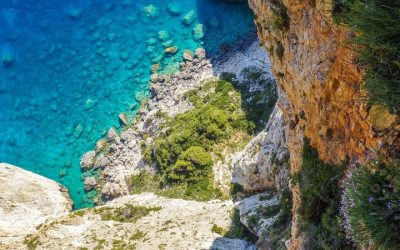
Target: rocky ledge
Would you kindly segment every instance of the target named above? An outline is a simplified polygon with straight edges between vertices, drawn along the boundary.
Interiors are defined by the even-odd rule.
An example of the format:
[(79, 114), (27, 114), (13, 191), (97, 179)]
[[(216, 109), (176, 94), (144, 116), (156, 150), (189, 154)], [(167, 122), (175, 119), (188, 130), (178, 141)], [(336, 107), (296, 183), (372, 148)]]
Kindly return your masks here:
[(0, 249), (16, 249), (16, 246), (20, 246), (26, 235), (35, 231), (37, 226), (49, 219), (64, 215), (72, 210), (72, 202), (66, 189), (62, 186), (54, 181), (14, 166), (0, 163)]

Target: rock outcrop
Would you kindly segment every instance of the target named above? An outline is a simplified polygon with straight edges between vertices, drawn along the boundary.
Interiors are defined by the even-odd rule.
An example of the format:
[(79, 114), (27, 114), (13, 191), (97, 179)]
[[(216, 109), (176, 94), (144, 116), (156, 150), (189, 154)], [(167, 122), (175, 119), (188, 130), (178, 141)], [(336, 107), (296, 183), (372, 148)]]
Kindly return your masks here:
[[(348, 159), (350, 164), (355, 163), (363, 163), (378, 156), (377, 152), (389, 154), (400, 151), (400, 130), (399, 119), (384, 112), (380, 111), (381, 116), (376, 114), (377, 107), (368, 107), (365, 103), (365, 94), (362, 89), (363, 70), (356, 62), (354, 52), (347, 47), (343, 46), (344, 42), (353, 35), (346, 27), (336, 24), (332, 18), (333, 1), (329, 0), (306, 1), (296, 0), (249, 0), (250, 7), (254, 10), (257, 29), (262, 44), (269, 51), (271, 62), (272, 70), (276, 77), (280, 95), (279, 105), (285, 116), (287, 145), (290, 153), (292, 175), (301, 169), (301, 155), (304, 136), (308, 137), (312, 146), (317, 150), (321, 159), (332, 164)], [(292, 189), (294, 206), (291, 249), (301, 249), (302, 241), (302, 236), (298, 226), (296, 212), (299, 205), (300, 197), (298, 186), (294, 185)]]
[(72, 202), (66, 189), (56, 182), (28, 171), (22, 169), (11, 165), (1, 163), (0, 168), (0, 249), (19, 249), (26, 235), (34, 232), (37, 226), (49, 219), (64, 215), (72, 210)]
[(289, 158), (289, 153), (286, 144), (285, 134), (284, 130), (285, 126), (282, 112), (278, 106), (275, 106), (274, 110), (271, 115), (265, 129), (260, 132), (256, 137), (251, 140), (243, 151), (235, 155), (233, 162), (234, 167), (232, 177), (232, 182), (240, 185), (246, 192), (255, 192), (270, 189), (281, 191), (288, 188), (288, 184), (290, 175)]
[[(106, 205), (92, 209), (79, 211), (42, 225), (37, 232), (27, 237), (26, 242), (40, 249), (110, 249), (114, 248), (123, 249), (221, 249), (255, 250), (255, 246), (243, 240), (224, 238), (213, 230), (214, 224), (225, 230), (229, 229), (234, 205), (232, 201), (218, 201), (200, 202), (165, 198), (149, 193), (126, 196), (116, 199)], [(136, 214), (131, 213), (136, 210)]]

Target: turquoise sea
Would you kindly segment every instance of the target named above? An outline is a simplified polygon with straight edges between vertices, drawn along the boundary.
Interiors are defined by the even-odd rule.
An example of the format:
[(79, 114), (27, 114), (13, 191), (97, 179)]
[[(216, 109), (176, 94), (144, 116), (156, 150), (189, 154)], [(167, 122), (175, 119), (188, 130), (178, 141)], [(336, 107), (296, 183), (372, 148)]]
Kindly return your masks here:
[[(47, 0), (1, 0), (0, 8), (0, 162), (10, 163), (58, 181), (68, 188), (77, 208), (92, 205), (86, 199), (79, 164), (80, 157), (85, 152), (94, 148), (96, 141), (105, 135), (110, 126), (119, 126), (118, 114), (124, 112), (133, 117), (139, 106), (141, 99), (148, 95), (150, 71), (150, 65), (159, 63), (163, 72), (171, 72), (177, 69), (184, 50), (204, 47), (210, 57), (222, 52), (226, 48), (254, 31), (252, 14), (246, 4), (229, 3), (222, 0), (178, 0), (172, 1), (152, 0), (123, 0), (119, 1), (93, 0), (52, 1)], [(174, 46), (177, 53), (164, 53), (165, 48)]]

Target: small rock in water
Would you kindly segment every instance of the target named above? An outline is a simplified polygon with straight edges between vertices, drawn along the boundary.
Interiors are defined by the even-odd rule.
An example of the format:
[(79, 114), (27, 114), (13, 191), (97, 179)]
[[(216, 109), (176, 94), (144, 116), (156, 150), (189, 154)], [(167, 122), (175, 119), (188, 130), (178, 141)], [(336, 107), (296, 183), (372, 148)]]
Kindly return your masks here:
[(119, 114), (119, 120), (120, 124), (124, 126), (128, 126), (129, 124), (129, 122), (127, 114), (123, 113)]
[(150, 78), (151, 82), (155, 83), (155, 81), (156, 83), (159, 77), (157, 73), (153, 73), (155, 74), (152, 74)]
[(158, 15), (158, 8), (151, 4), (149, 5), (144, 7), (143, 9), (146, 16), (152, 18), (156, 18)]
[(85, 109), (88, 110), (92, 109), (94, 105), (95, 106), (97, 102), (96, 100), (93, 100), (89, 98), (89, 99), (86, 100), (85, 105)]
[(183, 59), (186, 61), (192, 61), (193, 59), (193, 55), (192, 51), (191, 51), (187, 49), (186, 49), (183, 54)]
[(93, 177), (86, 177), (84, 181), (84, 186), (86, 191), (90, 191), (91, 190), (95, 187), (97, 183), (95, 178)]
[(196, 11), (192, 10), (188, 12), (183, 18), (183, 23), (189, 26), (190, 25), (197, 19), (197, 15)]
[(123, 51), (119, 54), (119, 58), (123, 61), (126, 61), (129, 57), (129, 55), (127, 51)]
[(62, 178), (66, 176), (67, 174), (67, 169), (63, 168), (65, 169), (61, 169), (61, 171), (59, 173), (59, 177)]
[(156, 64), (151, 65), (150, 70), (152, 73), (156, 73), (160, 68), (161, 65), (158, 63)]
[(95, 151), (90, 151), (86, 153), (82, 156), (80, 163), (81, 168), (85, 170), (87, 170), (93, 167), (95, 160), (95, 155), (96, 155)]
[(156, 38), (152, 37), (153, 38), (149, 38), (146, 43), (148, 44), (146, 45), (155, 45), (157, 41)]
[(164, 42), (169, 40), (170, 39), (170, 35), (168, 31), (166, 30), (162, 30), (158, 32), (159, 41), (160, 40)]
[(67, 14), (69, 18), (75, 20), (80, 18), (82, 14), (82, 10), (78, 8), (74, 7), (73, 7), (68, 10), (67, 9)]
[(196, 24), (194, 28), (193, 29), (193, 36), (194, 40), (202, 40), (200, 39), (204, 38), (204, 28), (203, 24)]
[(114, 140), (118, 139), (118, 134), (114, 127), (111, 127), (108, 132), (107, 135), (107, 139), (110, 141), (114, 141)]
[(2, 59), (2, 63), (4, 68), (9, 68), (13, 66), (15, 61), (14, 57), (10, 54), (5, 54), (7, 55), (4, 55)]
[(197, 48), (195, 51), (195, 57), (199, 59), (205, 59), (206, 57), (206, 50), (205, 52), (204, 48)]
[(212, 17), (209, 21), (208, 23), (211, 27), (216, 28), (220, 25), (219, 24), (218, 20), (214, 17)]
[(178, 47), (176, 46), (171, 46), (173, 47), (169, 47), (164, 50), (165, 53), (170, 54), (174, 54), (178, 51)]
[(83, 126), (80, 124), (79, 124), (75, 127), (74, 134), (75, 138), (79, 138), (83, 131)]
[(168, 3), (167, 9), (169, 13), (173, 16), (178, 16), (182, 14), (182, 11), (180, 5), (176, 3), (170, 3), (169, 5)]
[(114, 41), (114, 40), (116, 36), (116, 34), (114, 33), (109, 33), (107, 36), (108, 40), (110, 41)]
[(97, 141), (96, 146), (96, 152), (98, 152), (102, 150), (106, 146), (107, 142), (105, 139), (101, 139)]

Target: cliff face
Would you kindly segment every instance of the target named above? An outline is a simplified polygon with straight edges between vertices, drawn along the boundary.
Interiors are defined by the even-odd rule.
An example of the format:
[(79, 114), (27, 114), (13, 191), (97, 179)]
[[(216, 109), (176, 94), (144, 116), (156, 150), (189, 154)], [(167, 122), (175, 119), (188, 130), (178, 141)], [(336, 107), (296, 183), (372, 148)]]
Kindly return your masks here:
[[(269, 51), (272, 69), (277, 79), (278, 86), (280, 90), (280, 107), (284, 113), (286, 124), (286, 137), (291, 159), (291, 174), (297, 173), (301, 166), (301, 155), (304, 136), (308, 137), (312, 146), (316, 148), (321, 159), (329, 163), (337, 163), (348, 158), (350, 163), (363, 163), (372, 158), (377, 157), (377, 151), (392, 154), (400, 151), (399, 130), (400, 132), (399, 118), (390, 114), (383, 108), (374, 106), (370, 108), (365, 104), (365, 94), (362, 89), (363, 70), (356, 62), (355, 54), (343, 43), (353, 34), (345, 27), (335, 24), (332, 19), (332, 0), (305, 1), (301, 0), (249, 0), (250, 7), (253, 9), (259, 37), (263, 46)], [(292, 232), (292, 248), (296, 249), (301, 245), (300, 234), (297, 228), (296, 218), (294, 214)], [(293, 193), (294, 211), (298, 208), (300, 197), (298, 187), (292, 186)]]

